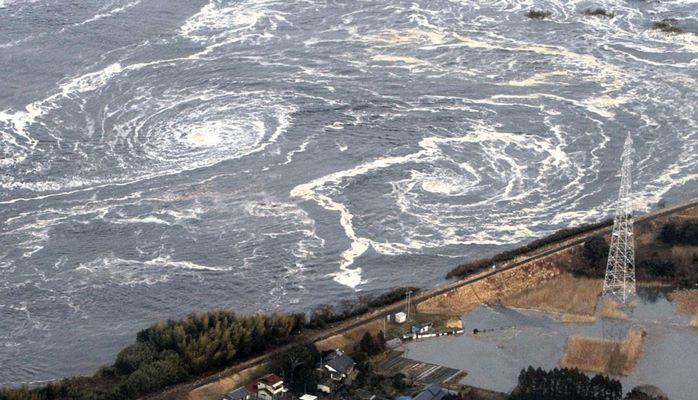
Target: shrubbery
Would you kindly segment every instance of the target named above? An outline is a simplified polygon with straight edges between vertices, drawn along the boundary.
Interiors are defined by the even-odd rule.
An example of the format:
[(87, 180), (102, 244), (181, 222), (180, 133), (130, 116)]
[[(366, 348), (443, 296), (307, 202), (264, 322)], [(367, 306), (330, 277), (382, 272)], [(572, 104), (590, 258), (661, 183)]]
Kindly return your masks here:
[(382, 352), (385, 348), (385, 342), (383, 336), (383, 332), (379, 332), (376, 336), (372, 336), (367, 330), (363, 336), (359, 344), (359, 350), (369, 356), (373, 356), (378, 354)]
[(640, 261), (637, 266), (638, 270), (645, 272), (649, 275), (655, 277), (666, 278), (670, 278), (675, 276), (676, 267), (674, 263), (670, 261), (666, 260), (652, 259), (644, 260)]
[(685, 221), (682, 223), (678, 224), (674, 222), (669, 222), (663, 226), (660, 232), (659, 237), (662, 242), (672, 245), (687, 245), (698, 246), (698, 222), (692, 221)]
[(594, 278), (603, 278), (605, 275), (606, 266), (610, 247), (606, 240), (601, 236), (596, 236), (586, 240), (583, 245), (581, 251), (578, 256), (574, 257), (573, 261), (570, 267), (571, 272), (576, 275)]
[(335, 307), (327, 304), (318, 306), (311, 314), (308, 327), (313, 328), (323, 328), (329, 324), (345, 320), (365, 313), (377, 308), (387, 305), (392, 304), (405, 298), (407, 291), (416, 292), (420, 289), (413, 287), (404, 287), (393, 289), (386, 293), (377, 296), (365, 295), (356, 300), (349, 300), (341, 302), (339, 306)]
[(280, 372), (284, 378), (287, 385), (293, 394), (300, 395), (306, 393), (308, 389), (313, 389), (317, 386), (318, 378), (318, 374), (315, 365), (320, 358), (320, 354), (314, 344), (299, 344), (294, 346), (290, 349), (276, 356), (273, 362), (273, 369)]

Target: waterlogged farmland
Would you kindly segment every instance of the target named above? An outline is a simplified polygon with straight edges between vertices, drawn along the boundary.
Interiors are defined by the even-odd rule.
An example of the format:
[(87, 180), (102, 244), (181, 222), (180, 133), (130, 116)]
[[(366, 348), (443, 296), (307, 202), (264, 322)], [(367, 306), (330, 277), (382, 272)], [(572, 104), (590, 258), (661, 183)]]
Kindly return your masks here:
[[(645, 2), (391, 1), (368, 2), (107, 0), (96, 2), (0, 0), (0, 366), (0, 384), (33, 382), (93, 371), (156, 319), (183, 315), (193, 310), (228, 306), (243, 311), (282, 309), (301, 310), (396, 286), (435, 286), (456, 263), (512, 247), (564, 227), (607, 217), (617, 193), (620, 148), (628, 130), (635, 140), (637, 209), (648, 210), (663, 198), (672, 203), (698, 194), (696, 107), (698, 43), (696, 5), (690, 1)], [(666, 17), (689, 32), (676, 35), (651, 28)], [(524, 15), (532, 8), (551, 11), (544, 19), (531, 19)], [(601, 5), (614, 17), (586, 15), (585, 10)]]
[[(469, 385), (507, 393), (515, 388), (520, 371), (531, 365), (548, 370), (561, 367), (570, 338), (576, 335), (591, 338), (620, 340), (631, 327), (645, 332), (644, 343), (636, 365), (626, 376), (613, 376), (620, 380), (626, 393), (636, 386), (649, 384), (659, 386), (671, 399), (688, 400), (693, 398), (698, 386), (694, 378), (695, 360), (698, 355), (698, 331), (690, 325), (691, 317), (676, 312), (675, 307), (666, 297), (668, 290), (641, 288), (633, 314), (626, 320), (602, 319), (599, 309), (594, 323), (580, 324), (562, 323), (560, 315), (529, 310), (483, 305), (463, 317), (465, 335), (411, 343), (406, 348), (410, 358), (425, 362), (433, 362), (447, 367), (465, 371), (469, 374), (461, 381)], [(621, 337), (609, 337), (609, 332), (620, 332)], [(478, 334), (473, 334), (473, 329), (480, 329)]]

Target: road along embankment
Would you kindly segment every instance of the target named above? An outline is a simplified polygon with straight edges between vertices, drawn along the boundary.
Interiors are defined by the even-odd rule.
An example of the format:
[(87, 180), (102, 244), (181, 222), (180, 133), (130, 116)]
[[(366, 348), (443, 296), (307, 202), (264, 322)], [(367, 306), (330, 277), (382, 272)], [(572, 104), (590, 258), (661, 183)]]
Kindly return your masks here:
[[(559, 266), (571, 262), (571, 249), (583, 245), (584, 241), (593, 236), (610, 234), (611, 226), (588, 231), (567, 239), (545, 245), (480, 272), (438, 288), (423, 291), (413, 296), (412, 301), (418, 312), (451, 315), (464, 313), (484, 302), (497, 300), (504, 296), (511, 295), (559, 276), (560, 272)], [(404, 301), (377, 309), (369, 313), (334, 325), (322, 331), (306, 332), (298, 337), (290, 344), (271, 350), (266, 353), (213, 374), (201, 377), (194, 381), (177, 385), (157, 394), (146, 397), (148, 399), (218, 399), (226, 392), (265, 373), (270, 362), (274, 357), (296, 344), (313, 343), (322, 349), (341, 348), (348, 349), (357, 343), (365, 332), (378, 332), (382, 327), (382, 321), (388, 315), (403, 310), (405, 306)], [(642, 216), (636, 219), (637, 224), (649, 223), (658, 218), (682, 212), (698, 206), (698, 198), (693, 200), (662, 209)]]

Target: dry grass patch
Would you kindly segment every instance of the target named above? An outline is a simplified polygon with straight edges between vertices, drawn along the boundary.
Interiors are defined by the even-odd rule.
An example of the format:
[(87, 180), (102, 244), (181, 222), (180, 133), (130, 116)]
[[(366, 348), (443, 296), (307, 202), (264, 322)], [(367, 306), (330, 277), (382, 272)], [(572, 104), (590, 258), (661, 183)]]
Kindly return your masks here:
[(597, 301), (602, 289), (603, 283), (600, 279), (578, 278), (568, 273), (563, 273), (553, 279), (509, 296), (503, 299), (502, 304), (513, 307), (531, 309), (549, 312), (564, 313), (563, 318), (571, 322), (578, 316), (588, 323), (588, 317), (592, 317), (592, 322), (595, 311)]
[(463, 321), (459, 318), (452, 318), (447, 321), (446, 322), (445, 327), (448, 329), (463, 329)]
[(530, 288), (537, 286), (541, 283), (557, 277), (561, 272), (560, 266), (570, 262), (570, 253), (566, 251), (559, 253), (553, 254), (509, 270), (502, 271), (486, 278), (454, 289), (442, 294), (428, 298), (416, 305), (418, 310), (422, 313), (452, 315), (461, 315), (474, 309), (481, 304), (498, 300)]
[(633, 329), (628, 334), (624, 340), (619, 342), (604, 339), (580, 336), (573, 336), (569, 338), (566, 353), (561, 361), (561, 365), (566, 368), (577, 368), (585, 371), (615, 375), (629, 375), (635, 366), (641, 354), (645, 333), (639, 330)]
[(693, 327), (698, 327), (698, 289), (690, 289), (688, 290), (680, 290), (671, 292), (669, 295), (670, 300), (674, 303), (677, 310), (682, 313), (694, 315), (690, 325)]
[(569, 314), (562, 314), (560, 318), (561, 322), (571, 324), (592, 324), (596, 321), (596, 317), (592, 315), (591, 316), (587, 315)]
[(365, 333), (368, 332), (374, 335), (380, 332), (383, 328), (383, 322), (381, 318), (358, 326), (345, 332), (327, 338), (320, 341), (316, 342), (316, 346), (320, 351), (340, 349), (346, 352), (350, 352), (354, 350), (354, 347), (358, 344)]
[(604, 318), (618, 319), (627, 320), (628, 318), (627, 314), (622, 310), (622, 306), (619, 302), (609, 299), (605, 299), (601, 306), (601, 317)]

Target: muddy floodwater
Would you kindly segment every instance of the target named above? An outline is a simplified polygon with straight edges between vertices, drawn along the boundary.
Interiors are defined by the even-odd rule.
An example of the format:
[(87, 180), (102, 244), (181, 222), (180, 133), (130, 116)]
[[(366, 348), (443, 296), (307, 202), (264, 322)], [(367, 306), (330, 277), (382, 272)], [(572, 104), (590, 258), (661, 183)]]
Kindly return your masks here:
[[(493, 306), (483, 305), (463, 317), (466, 334), (411, 343), (407, 345), (406, 356), (412, 359), (464, 370), (468, 372), (462, 383), (497, 391), (510, 392), (516, 385), (519, 372), (530, 365), (547, 369), (557, 368), (565, 352), (568, 338), (576, 334), (598, 337), (603, 337), (628, 327), (610, 326), (599, 318), (594, 324), (563, 324), (555, 314)], [(698, 330), (689, 326), (690, 320), (688, 316), (676, 313), (674, 305), (668, 301), (664, 291), (643, 289), (630, 320), (633, 326), (639, 326), (647, 332), (644, 343), (642, 355), (632, 373), (626, 377), (616, 377), (621, 381), (626, 392), (638, 385), (649, 384), (659, 387), (673, 400), (693, 400), (698, 392), (698, 382), (695, 371), (698, 366)], [(473, 335), (473, 329), (484, 331)]]

